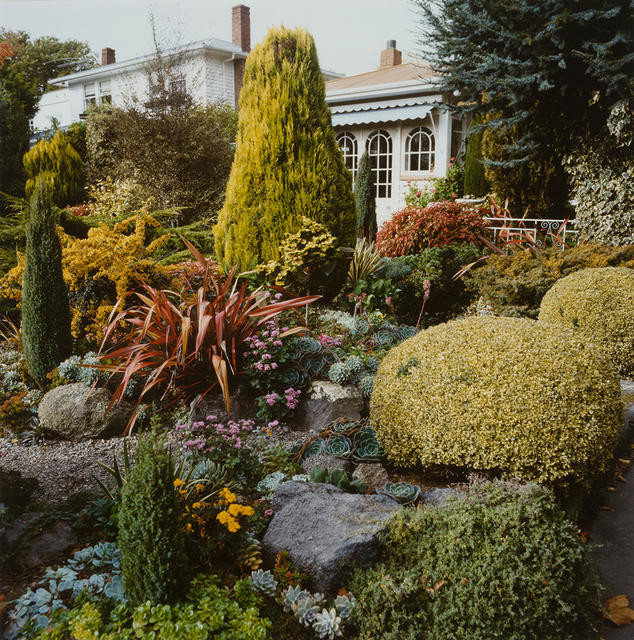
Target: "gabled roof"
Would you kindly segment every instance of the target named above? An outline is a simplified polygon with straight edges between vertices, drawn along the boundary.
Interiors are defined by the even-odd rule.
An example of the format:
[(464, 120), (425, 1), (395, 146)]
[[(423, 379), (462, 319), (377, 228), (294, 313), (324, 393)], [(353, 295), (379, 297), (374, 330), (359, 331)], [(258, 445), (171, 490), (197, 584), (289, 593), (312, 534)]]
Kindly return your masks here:
[(406, 63), (398, 65), (380, 68), (376, 70), (329, 81), (326, 85), (326, 92), (328, 93), (386, 85), (387, 84), (406, 83), (412, 81), (421, 81), (427, 84), (436, 77), (433, 71), (428, 67), (424, 65), (415, 63)]
[[(152, 60), (156, 54), (152, 53), (107, 65), (103, 65), (57, 78), (49, 82), (54, 85), (65, 85), (71, 82), (87, 80), (111, 75), (120, 71), (129, 70), (139, 67)], [(192, 53), (198, 50), (206, 50), (228, 55), (237, 58), (246, 58), (249, 52), (243, 51), (233, 43), (215, 38), (210, 38), (193, 42), (167, 50), (163, 53), (168, 56), (180, 53)]]

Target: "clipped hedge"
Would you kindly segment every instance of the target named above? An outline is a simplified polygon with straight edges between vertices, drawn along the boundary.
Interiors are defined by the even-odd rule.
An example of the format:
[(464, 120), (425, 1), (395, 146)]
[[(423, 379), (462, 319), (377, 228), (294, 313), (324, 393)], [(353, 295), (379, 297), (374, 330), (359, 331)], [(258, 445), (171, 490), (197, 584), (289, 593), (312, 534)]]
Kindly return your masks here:
[(474, 487), (463, 497), (451, 499), (441, 507), (427, 505), (420, 509), (402, 509), (393, 517), (381, 539), (382, 562), (372, 569), (358, 572), (348, 587), (358, 600), (352, 615), (357, 640), (543, 640), (577, 640), (587, 637), (597, 619), (598, 591), (584, 547), (573, 525), (567, 520), (550, 491), (535, 485), (514, 487), (504, 483), (490, 483)]
[(547, 292), (542, 301), (538, 321), (571, 328), (584, 338), (597, 344), (614, 362), (623, 376), (634, 376), (634, 270), (626, 268), (605, 267), (581, 270), (560, 280)]
[(576, 482), (587, 485), (593, 475), (606, 469), (622, 425), (622, 407), (619, 381), (611, 361), (596, 347), (563, 328), (548, 326), (527, 319), (471, 317), (428, 328), (392, 349), (383, 360), (376, 377), (370, 407), (371, 422), (389, 459), (399, 465), (448, 466), (502, 472), (521, 479), (561, 485)]

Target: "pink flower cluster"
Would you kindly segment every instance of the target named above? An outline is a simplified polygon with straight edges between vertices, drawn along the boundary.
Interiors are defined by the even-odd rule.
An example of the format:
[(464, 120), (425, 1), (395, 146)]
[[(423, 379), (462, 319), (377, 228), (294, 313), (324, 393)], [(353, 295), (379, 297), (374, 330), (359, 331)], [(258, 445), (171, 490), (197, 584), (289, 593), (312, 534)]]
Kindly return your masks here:
[[(287, 408), (293, 410), (296, 408), (299, 402), (299, 397), (301, 394), (301, 390), (297, 390), (290, 387), (283, 392), (285, 396), (284, 400)], [(275, 405), (278, 401), (282, 399), (278, 393), (272, 392), (264, 396), (267, 404), (271, 407)]]
[(330, 336), (326, 334), (320, 334), (318, 339), (322, 346), (327, 347), (337, 347), (342, 345), (342, 341), (339, 337), (335, 336)]
[[(259, 372), (263, 373), (277, 369), (279, 365), (274, 359), (273, 355), (269, 352), (275, 347), (281, 347), (283, 344), (280, 335), (280, 330), (275, 321), (272, 320), (265, 323), (265, 329), (247, 338), (245, 341), (249, 348), (243, 355), (250, 360), (250, 366), (254, 367)], [(287, 328), (283, 328), (281, 332), (289, 330)], [(282, 294), (277, 294), (276, 297)]]
[[(215, 447), (209, 443), (209, 439), (220, 438), (235, 449), (241, 449), (243, 442), (242, 438), (252, 432), (256, 426), (254, 420), (241, 420), (237, 421), (229, 420), (226, 425), (218, 421), (217, 416), (210, 415), (206, 417), (206, 421), (199, 421), (192, 423), (188, 430), (194, 433), (199, 433), (198, 437), (189, 440), (184, 443), (184, 447), (190, 450), (196, 450), (203, 453), (212, 451)], [(175, 429), (180, 430), (187, 429), (187, 425), (177, 425)]]

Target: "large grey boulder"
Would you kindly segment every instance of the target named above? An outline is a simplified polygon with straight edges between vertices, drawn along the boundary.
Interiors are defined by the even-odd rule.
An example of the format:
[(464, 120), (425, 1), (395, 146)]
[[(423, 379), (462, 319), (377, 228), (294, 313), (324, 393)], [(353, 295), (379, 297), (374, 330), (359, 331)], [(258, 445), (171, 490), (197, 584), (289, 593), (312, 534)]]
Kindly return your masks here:
[(106, 388), (93, 388), (80, 382), (57, 387), (46, 393), (39, 405), (38, 412), (41, 428), (50, 434), (61, 439), (78, 440), (107, 437), (122, 433), (131, 415), (131, 407), (126, 401), (114, 406), (108, 412), (107, 410), (113, 395)]
[(289, 481), (282, 484), (276, 491), (271, 503), (275, 514), (262, 541), (265, 557), (272, 561), (278, 552), (287, 551), (298, 569), (307, 574), (315, 591), (334, 592), (345, 582), (345, 577), (352, 566), (369, 567), (378, 559), (377, 534), (385, 527), (387, 519), (400, 507), (395, 501), (386, 496), (349, 494), (331, 485)]
[(367, 462), (358, 464), (352, 475), (356, 479), (366, 484), (371, 491), (375, 491), (383, 487), (385, 484), (390, 482), (389, 476), (386, 470), (380, 462)]
[(344, 386), (327, 381), (314, 381), (301, 406), (298, 423), (301, 428), (308, 430), (321, 431), (331, 422), (339, 418), (345, 418), (353, 421), (360, 419), (364, 406), (364, 400), (356, 386)]

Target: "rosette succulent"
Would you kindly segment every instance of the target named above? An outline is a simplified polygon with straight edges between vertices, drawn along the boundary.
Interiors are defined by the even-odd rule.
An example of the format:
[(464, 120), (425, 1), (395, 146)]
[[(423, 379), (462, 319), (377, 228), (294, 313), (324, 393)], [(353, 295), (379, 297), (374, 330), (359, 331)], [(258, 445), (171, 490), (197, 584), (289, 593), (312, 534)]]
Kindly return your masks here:
[(364, 366), (362, 359), (359, 357), (354, 355), (350, 355), (352, 356), (347, 357), (344, 363), (348, 368), (352, 374), (357, 374), (361, 372)]
[(297, 349), (303, 354), (318, 354), (322, 352), (323, 348), (322, 344), (316, 339), (308, 336), (304, 336), (297, 339), (296, 344)]
[(314, 455), (319, 455), (323, 452), (324, 444), (324, 438), (317, 438), (310, 443), (306, 448), (304, 452), (304, 459), (310, 457)]
[(413, 504), (420, 496), (421, 490), (419, 486), (405, 482), (399, 482), (395, 483), (388, 483), (376, 492), (386, 495), (394, 499), (403, 505)]
[(250, 580), (252, 588), (257, 592), (267, 597), (275, 597), (277, 586), (278, 584), (271, 571), (268, 570), (264, 571), (260, 569), (251, 573)]
[(345, 363), (339, 362), (334, 364), (329, 368), (328, 375), (330, 381), (337, 384), (344, 385), (348, 382), (351, 376), (351, 372)]
[(349, 438), (342, 434), (338, 434), (330, 437), (326, 440), (324, 448), (324, 454), (342, 458), (348, 458), (352, 453), (352, 444)]
[(372, 374), (361, 377), (358, 383), (358, 387), (361, 394), (364, 398), (370, 398), (373, 390), (374, 382), (375, 375)]
[(357, 460), (366, 462), (373, 461), (383, 461), (385, 453), (376, 439), (374, 430), (370, 427), (364, 427), (353, 436), (354, 452), (353, 457)]

